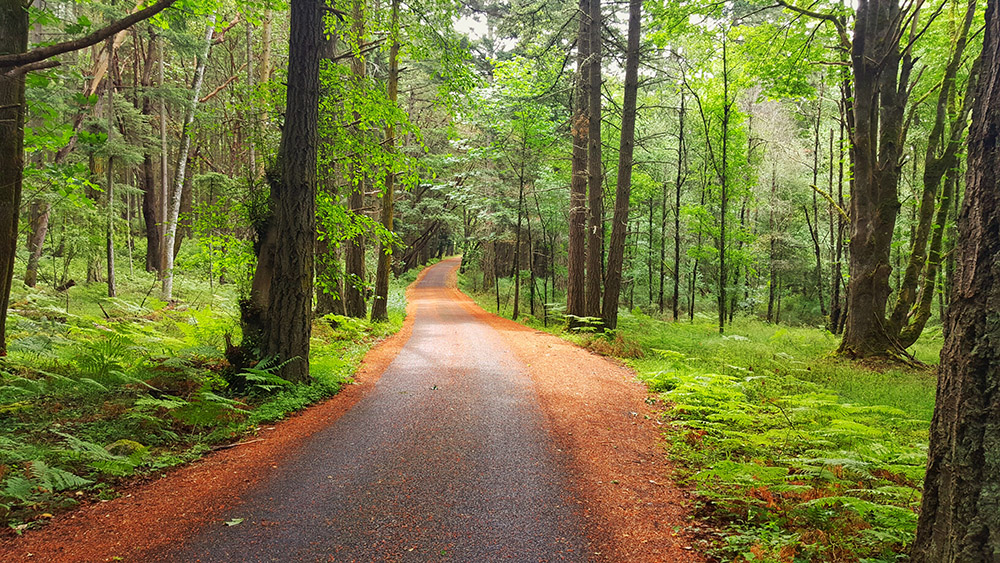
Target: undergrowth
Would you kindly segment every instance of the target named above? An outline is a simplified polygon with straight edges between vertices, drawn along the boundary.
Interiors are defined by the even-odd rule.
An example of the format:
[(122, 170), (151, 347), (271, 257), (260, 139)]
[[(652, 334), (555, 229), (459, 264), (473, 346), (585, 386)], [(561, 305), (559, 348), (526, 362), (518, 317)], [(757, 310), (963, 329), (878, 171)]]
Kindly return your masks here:
[(116, 488), (130, 479), (155, 474), (256, 432), (262, 426), (336, 393), (353, 374), (365, 352), (377, 340), (400, 329), (405, 309), (403, 288), (412, 275), (394, 283), (389, 302), (390, 322), (381, 324), (341, 317), (316, 320), (313, 330), (310, 384), (293, 384), (277, 376), (277, 366), (267, 362), (239, 373), (228, 366), (223, 354), (227, 333), (239, 332), (235, 295), (224, 287), (203, 294), (189, 290), (187, 306), (166, 305), (136, 290), (134, 299), (102, 298), (103, 284), (73, 288), (73, 299), (43, 290), (23, 290), (12, 305), (9, 321), (9, 356), (0, 361), (0, 523), (18, 532), (42, 524), (55, 513), (89, 500), (114, 498)]
[[(666, 322), (635, 312), (620, 315), (618, 330), (607, 335), (564, 331), (565, 324), (551, 321), (544, 327), (537, 317), (522, 317), (521, 322), (557, 334), (602, 354), (623, 358), (648, 383), (652, 401), (660, 406), (670, 456), (676, 467), (675, 479), (696, 491), (695, 516), (712, 524), (717, 532), (699, 540), (700, 546), (720, 561), (793, 563), (808, 562), (852, 562), (879, 563), (903, 560), (914, 535), (925, 467), (929, 424), (933, 409), (936, 379), (931, 369), (871, 371), (832, 357), (838, 338), (822, 329), (782, 327), (740, 318), (721, 336), (708, 316), (689, 322)], [(932, 327), (911, 352), (924, 361), (933, 361), (941, 346), (940, 332)], [(495, 310), (495, 295), (472, 294), (482, 306)]]

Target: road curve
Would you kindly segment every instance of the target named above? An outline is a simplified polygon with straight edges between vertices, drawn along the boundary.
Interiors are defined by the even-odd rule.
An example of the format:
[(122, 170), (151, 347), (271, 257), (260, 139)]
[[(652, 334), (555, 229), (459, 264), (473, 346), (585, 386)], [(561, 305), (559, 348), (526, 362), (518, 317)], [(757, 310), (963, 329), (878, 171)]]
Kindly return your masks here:
[(459, 262), (450, 259), (430, 268), (411, 294), (416, 310), (411, 336), (371, 391), (331, 426), (317, 433), (213, 523), (186, 540), (179, 550), (164, 557), (170, 561), (587, 561), (591, 552), (578, 502), (571, 498), (567, 455), (556, 449), (529, 375), (494, 328), (473, 316), (446, 287)]

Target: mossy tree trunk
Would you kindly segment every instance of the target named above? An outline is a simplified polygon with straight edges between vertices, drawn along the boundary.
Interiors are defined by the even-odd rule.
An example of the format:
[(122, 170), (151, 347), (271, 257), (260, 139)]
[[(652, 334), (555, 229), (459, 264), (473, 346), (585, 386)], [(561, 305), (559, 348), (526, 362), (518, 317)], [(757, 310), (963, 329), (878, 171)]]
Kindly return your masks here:
[(966, 196), (958, 220), (959, 234), (955, 277), (946, 322), (948, 333), (942, 353), (921, 512), (912, 556), (915, 563), (939, 563), (996, 561), (1000, 548), (1000, 365), (1000, 243), (1000, 115), (996, 110), (1000, 105), (1000, 15), (996, 1), (989, 2), (987, 9), (982, 65), (983, 75), (974, 105), (970, 132)]

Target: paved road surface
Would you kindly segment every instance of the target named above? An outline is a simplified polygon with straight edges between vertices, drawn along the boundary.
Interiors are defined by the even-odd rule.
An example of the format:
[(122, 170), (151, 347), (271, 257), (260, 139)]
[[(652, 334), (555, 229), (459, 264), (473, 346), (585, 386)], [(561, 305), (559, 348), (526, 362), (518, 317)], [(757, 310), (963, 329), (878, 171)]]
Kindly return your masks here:
[[(270, 478), (251, 491), (241, 504), (196, 537), (188, 538), (182, 551), (171, 556), (172, 561), (586, 561), (588, 549), (577, 504), (570, 496), (563, 455), (554, 449), (529, 378), (494, 329), (474, 319), (445, 286), (458, 261), (450, 259), (431, 268), (414, 292), (417, 308), (412, 336), (369, 394), (331, 426), (316, 434)], [(240, 517), (245, 521), (229, 528), (221, 522)]]

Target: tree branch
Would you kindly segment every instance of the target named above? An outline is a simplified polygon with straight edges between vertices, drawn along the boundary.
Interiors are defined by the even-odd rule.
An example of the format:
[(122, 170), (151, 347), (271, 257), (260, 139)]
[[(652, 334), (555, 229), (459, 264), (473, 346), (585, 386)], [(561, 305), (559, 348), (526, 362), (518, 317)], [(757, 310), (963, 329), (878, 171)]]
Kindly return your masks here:
[(846, 48), (850, 49), (851, 45), (851, 41), (847, 31), (845, 23), (842, 18), (832, 14), (823, 13), (801, 8), (789, 3), (785, 0), (776, 0), (777, 4), (794, 12), (813, 18), (830, 22), (835, 26), (842, 45)]
[(118, 20), (103, 28), (77, 39), (43, 47), (39, 47), (23, 53), (0, 55), (0, 68), (20, 67), (36, 63), (61, 54), (82, 49), (98, 43), (113, 35), (157, 14), (177, 1), (175, 0), (158, 0), (155, 4)]

